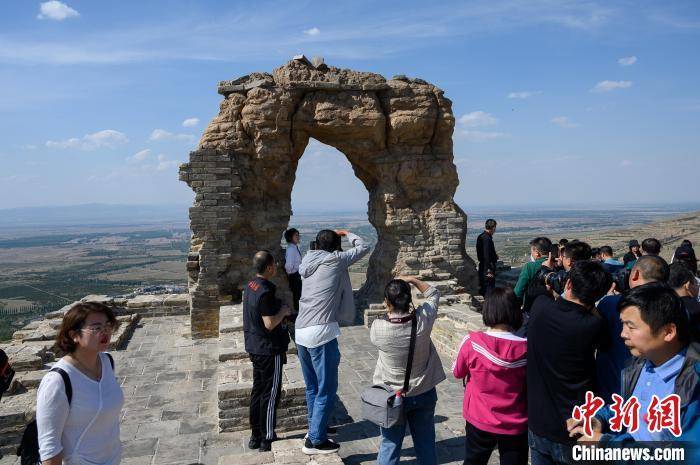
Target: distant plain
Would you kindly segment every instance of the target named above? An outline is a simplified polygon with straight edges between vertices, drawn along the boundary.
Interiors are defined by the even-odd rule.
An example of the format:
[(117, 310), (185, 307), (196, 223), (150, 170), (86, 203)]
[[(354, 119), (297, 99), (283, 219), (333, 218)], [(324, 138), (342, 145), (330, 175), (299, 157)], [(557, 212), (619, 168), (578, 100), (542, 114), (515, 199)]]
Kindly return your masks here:
[[(22, 308), (28, 311), (19, 315), (0, 315), (0, 339), (9, 337), (12, 329), (43, 313), (79, 299), (88, 294), (124, 294), (144, 285), (168, 284), (187, 285), (185, 264), (190, 238), (186, 208), (93, 206), (68, 208), (63, 215), (46, 216), (44, 211), (14, 210), (0, 222), (0, 309)], [(555, 241), (562, 238), (587, 240), (592, 246), (612, 245), (617, 256), (624, 254), (628, 239), (660, 238), (663, 245), (662, 255), (668, 260), (683, 238), (700, 244), (700, 205), (685, 206), (593, 208), (576, 210), (535, 208), (531, 207), (476, 209), (468, 215), (467, 253), (476, 259), (473, 246), (486, 218), (493, 217), (499, 222), (494, 242), (502, 262), (517, 267), (528, 259), (530, 238), (545, 234)], [(300, 213), (291, 218), (290, 225), (300, 230), (304, 252), (319, 229), (348, 229), (367, 239), (372, 247), (376, 242), (376, 232), (364, 212)], [(358, 287), (364, 282), (368, 256), (351, 269), (352, 286)]]

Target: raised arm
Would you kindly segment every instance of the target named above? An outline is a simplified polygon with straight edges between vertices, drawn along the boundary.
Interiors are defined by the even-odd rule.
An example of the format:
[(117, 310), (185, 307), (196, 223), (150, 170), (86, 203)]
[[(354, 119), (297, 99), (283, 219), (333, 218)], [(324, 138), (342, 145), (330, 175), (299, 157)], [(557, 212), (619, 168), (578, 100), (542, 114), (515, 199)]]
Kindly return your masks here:
[(350, 232), (342, 230), (337, 231), (337, 233), (342, 236), (346, 236), (353, 247), (346, 251), (339, 252), (338, 255), (342, 264), (346, 267), (348, 267), (362, 258), (369, 250), (369, 248), (360, 237)]

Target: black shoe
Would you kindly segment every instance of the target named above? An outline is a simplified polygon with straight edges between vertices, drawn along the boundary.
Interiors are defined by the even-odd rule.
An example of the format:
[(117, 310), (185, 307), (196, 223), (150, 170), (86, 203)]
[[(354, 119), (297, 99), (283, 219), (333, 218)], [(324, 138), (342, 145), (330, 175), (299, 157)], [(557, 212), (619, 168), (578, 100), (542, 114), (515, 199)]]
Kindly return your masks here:
[(248, 448), (251, 449), (257, 449), (261, 447), (261, 439), (259, 438), (253, 437), (251, 436), (248, 443)]
[(328, 426), (327, 429), (327, 434), (332, 435), (336, 435), (337, 433), (337, 428), (330, 426)]
[(328, 439), (322, 443), (314, 446), (310, 439), (306, 438), (302, 451), (303, 453), (308, 455), (325, 454), (329, 454), (337, 452), (340, 446), (336, 443)]
[(258, 448), (259, 452), (264, 452), (271, 451), (271, 441), (266, 440), (262, 440), (260, 443), (259, 450)]

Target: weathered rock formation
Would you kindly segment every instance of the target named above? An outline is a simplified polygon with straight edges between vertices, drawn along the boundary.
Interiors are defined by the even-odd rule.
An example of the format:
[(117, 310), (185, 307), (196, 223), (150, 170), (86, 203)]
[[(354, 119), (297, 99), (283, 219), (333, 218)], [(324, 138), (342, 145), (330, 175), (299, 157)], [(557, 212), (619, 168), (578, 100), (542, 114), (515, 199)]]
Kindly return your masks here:
[(279, 254), (281, 234), (288, 225), (291, 211), (291, 194), (296, 168), (310, 137), (339, 149), (349, 160), (355, 173), (369, 191), (368, 218), (377, 231), (378, 243), (370, 259), (367, 280), (360, 294), (367, 301), (379, 300), (384, 284), (397, 273), (447, 274), (468, 291), (477, 288), (474, 264), (465, 251), (466, 215), (452, 200), (459, 180), (453, 163), (452, 136), (455, 122), (450, 103), (442, 90), (422, 80), (396, 76), (389, 81), (377, 74), (334, 68), (322, 64), (316, 67), (300, 56), (270, 73), (255, 73), (219, 84), (219, 93), (224, 96), (219, 113), (208, 126), (196, 150), (190, 153), (190, 162), (180, 166), (180, 176), (197, 194), (189, 215), (193, 236), (188, 262), (192, 328), (194, 337), (216, 336), (219, 326), (219, 305), (238, 299), (250, 275), (250, 260), (255, 251), (264, 248)]

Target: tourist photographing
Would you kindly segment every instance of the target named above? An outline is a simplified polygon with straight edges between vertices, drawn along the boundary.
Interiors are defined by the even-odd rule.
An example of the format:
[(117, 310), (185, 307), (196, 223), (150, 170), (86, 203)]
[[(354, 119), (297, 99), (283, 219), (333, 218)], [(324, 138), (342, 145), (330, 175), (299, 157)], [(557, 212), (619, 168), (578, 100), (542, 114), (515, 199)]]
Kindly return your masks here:
[[(609, 422), (613, 413), (609, 404), (599, 410), (593, 423), (593, 433), (590, 437), (585, 435), (580, 421), (568, 419), (568, 428), (570, 436), (586, 442), (594, 442), (601, 446), (623, 445), (629, 447), (642, 440), (647, 448), (651, 441), (673, 442), (675, 446), (687, 445), (683, 463), (694, 464), (700, 463), (700, 423), (697, 418), (700, 407), (700, 346), (691, 342), (687, 313), (680, 299), (671, 288), (660, 282), (631, 289), (619, 303), (620, 316), (623, 326), (622, 337), (635, 358), (623, 371), (622, 397), (625, 401), (634, 396), (639, 403), (639, 423), (636, 431), (628, 431), (624, 425), (619, 433), (609, 430)], [(647, 415), (650, 406), (656, 402), (664, 402), (671, 393), (679, 396), (678, 438), (666, 427), (653, 432), (650, 423), (654, 414)]]
[(485, 296), (487, 291), (495, 286), (495, 275), (498, 258), (492, 238), (496, 230), (497, 222), (493, 219), (488, 219), (485, 223), (485, 229), (477, 238), (476, 247), (478, 262), (478, 270), (480, 290), (480, 294)]
[(37, 393), (36, 419), (40, 457), (43, 465), (78, 464), (89, 463), (105, 465), (117, 465), (121, 459), (121, 449), (119, 421), (124, 400), (122, 390), (115, 376), (112, 357), (106, 353), (113, 332), (119, 325), (111, 308), (99, 303), (86, 302), (76, 304), (67, 311), (61, 323), (56, 342), (57, 346), (67, 354), (54, 365), (55, 371), (48, 372), (42, 380)]
[(524, 264), (521, 270), (516, 284), (514, 290), (516, 296), (523, 305), (523, 310), (528, 313), (535, 298), (541, 294), (528, 293), (528, 289), (535, 279), (543, 264), (548, 258), (552, 251), (553, 246), (551, 240), (545, 237), (538, 237), (530, 241), (530, 261)]
[[(340, 353), (337, 339), (340, 335), (339, 321), (354, 321), (356, 313), (348, 267), (362, 258), (370, 249), (360, 237), (345, 230), (322, 230), (316, 235), (316, 250), (311, 250), (303, 257), (299, 270), (302, 280), (302, 293), (299, 305), (299, 312), (295, 324), (295, 340), (306, 388), (309, 431), (302, 450), (309, 455), (335, 452), (340, 446), (327, 438), (328, 423), (335, 406), (338, 383), (338, 368), (340, 361)], [(345, 236), (353, 247), (345, 252), (341, 248), (341, 239)]]
[[(379, 350), (377, 362), (373, 377), (373, 383), (378, 384), (384, 383), (399, 391), (403, 388), (408, 358), (413, 319), (416, 318), (416, 330), (415, 345), (407, 392), (400, 392), (406, 421), (388, 428), (381, 427), (381, 440), (377, 461), (378, 465), (398, 465), (406, 426), (410, 428), (418, 465), (437, 465), (435, 438), (434, 414), (437, 398), (435, 386), (446, 378), (438, 353), (431, 340), (431, 334), (438, 310), (439, 291), (416, 278), (402, 276), (387, 283), (384, 294), (388, 317), (375, 320), (371, 326), (370, 335), (371, 341)], [(412, 312), (411, 284), (426, 297), (426, 301)]]
[(465, 387), (463, 406), (463, 415), (466, 421), (465, 452), (464, 465), (486, 465), (494, 449), (498, 448), (501, 465), (527, 465), (528, 459), (526, 374), (527, 352), (527, 340), (513, 334), (521, 327), (523, 316), (514, 292), (508, 288), (497, 287), (488, 292), (482, 308), (482, 320), (489, 330), (470, 332), (463, 340), (453, 367), (453, 373), (456, 378), (464, 379)]
[(299, 301), (302, 289), (302, 281), (298, 270), (302, 260), (302, 255), (299, 247), (300, 241), (300, 235), (298, 229), (292, 228), (285, 231), (284, 236), (287, 246), (285, 253), (285, 268), (291, 293), (292, 293), (295, 314), (298, 314), (299, 308)]
[(588, 260), (574, 262), (569, 271), (563, 296), (554, 300), (542, 295), (533, 303), (528, 326), (527, 349), (527, 390), (529, 441), (532, 465), (565, 464), (572, 463), (571, 446), (572, 442), (566, 427), (566, 420), (570, 417), (573, 407), (583, 403), (586, 391), (595, 391), (596, 377), (594, 355), (596, 348), (605, 345), (604, 321), (595, 310), (595, 303), (606, 294), (612, 283), (611, 277), (599, 263)]
[[(606, 295), (597, 305), (597, 310), (605, 320), (609, 342), (607, 346), (599, 347), (596, 353), (596, 367), (598, 378), (598, 394), (607, 402), (611, 401), (613, 394), (620, 394), (621, 384), (621, 372), (632, 355), (621, 336), (622, 326), (618, 309), (618, 304), (622, 298), (622, 294)], [(644, 256), (636, 260), (629, 276), (629, 288), (636, 288), (651, 283), (665, 283), (669, 277), (669, 268), (665, 260), (657, 256)]]
[(276, 298), (276, 286), (269, 280), (275, 276), (277, 268), (274, 258), (269, 251), (258, 251), (253, 258), (253, 266), (256, 276), (246, 287), (243, 300), (243, 320), (245, 347), (253, 366), (253, 382), (249, 410), (249, 421), (251, 432), (248, 447), (263, 452), (271, 450), (271, 444), (276, 438), (275, 429), (282, 384), (282, 368), (286, 361), (286, 353), (289, 341), (289, 336), (283, 321), (292, 315), (291, 308)]

